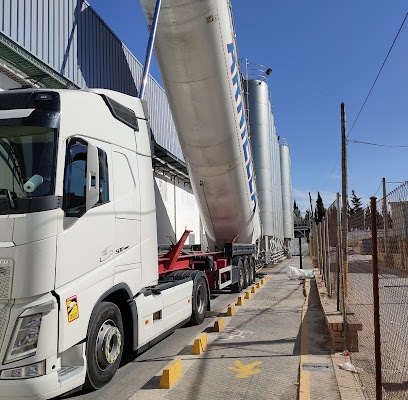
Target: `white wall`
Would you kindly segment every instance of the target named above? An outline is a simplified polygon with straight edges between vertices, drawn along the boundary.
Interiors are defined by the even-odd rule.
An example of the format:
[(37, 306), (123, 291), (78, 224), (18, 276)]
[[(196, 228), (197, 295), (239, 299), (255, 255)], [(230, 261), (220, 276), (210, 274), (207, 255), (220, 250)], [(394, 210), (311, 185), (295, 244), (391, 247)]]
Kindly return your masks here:
[(198, 207), (194, 196), (190, 187), (186, 186), (181, 182), (175, 182), (166, 177), (159, 175), (155, 175), (155, 193), (157, 222), (158, 238), (159, 245), (166, 245), (171, 243), (168, 235), (175, 241), (179, 240), (185, 229), (192, 231), (186, 243), (189, 244), (200, 244), (200, 224)]

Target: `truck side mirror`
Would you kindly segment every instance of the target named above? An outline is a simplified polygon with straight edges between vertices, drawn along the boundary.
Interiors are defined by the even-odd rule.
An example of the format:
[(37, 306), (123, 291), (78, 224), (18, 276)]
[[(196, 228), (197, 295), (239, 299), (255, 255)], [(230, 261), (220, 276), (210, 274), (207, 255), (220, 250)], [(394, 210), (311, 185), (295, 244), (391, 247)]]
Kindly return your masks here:
[(99, 200), (100, 191), (99, 188), (99, 166), (98, 151), (96, 147), (88, 143), (87, 162), (86, 190), (86, 210), (91, 209)]

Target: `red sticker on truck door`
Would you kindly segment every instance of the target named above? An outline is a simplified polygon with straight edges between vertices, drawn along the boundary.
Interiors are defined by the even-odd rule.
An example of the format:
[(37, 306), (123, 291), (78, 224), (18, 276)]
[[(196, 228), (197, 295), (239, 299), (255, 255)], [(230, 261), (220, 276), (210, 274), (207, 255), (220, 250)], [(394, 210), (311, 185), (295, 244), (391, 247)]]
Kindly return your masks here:
[(77, 296), (75, 295), (65, 300), (66, 301), (66, 305), (68, 320), (69, 323), (79, 318), (79, 314)]

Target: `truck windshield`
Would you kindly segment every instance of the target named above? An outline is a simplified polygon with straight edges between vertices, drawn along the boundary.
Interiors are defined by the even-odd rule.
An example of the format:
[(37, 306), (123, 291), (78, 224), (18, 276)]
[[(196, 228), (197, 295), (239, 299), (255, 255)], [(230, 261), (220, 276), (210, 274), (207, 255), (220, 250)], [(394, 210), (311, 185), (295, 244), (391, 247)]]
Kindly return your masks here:
[(55, 167), (56, 139), (56, 131), (50, 128), (27, 126), (0, 126), (0, 191), (4, 198), (8, 199), (10, 208), (14, 208), (13, 199), (20, 199), (52, 195), (54, 194)]

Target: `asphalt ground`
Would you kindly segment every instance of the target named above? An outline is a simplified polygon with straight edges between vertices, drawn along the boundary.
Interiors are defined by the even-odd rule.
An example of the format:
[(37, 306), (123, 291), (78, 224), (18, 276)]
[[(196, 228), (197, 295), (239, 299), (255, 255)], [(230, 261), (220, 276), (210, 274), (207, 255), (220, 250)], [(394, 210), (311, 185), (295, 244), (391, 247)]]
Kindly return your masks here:
[[(288, 266), (300, 267), (300, 257), (292, 257), (273, 267), (260, 270), (257, 275), (257, 285), (253, 285), (241, 294), (220, 293), (215, 295), (212, 301), (213, 311), (209, 313), (201, 326), (180, 329), (145, 353), (135, 358), (119, 370), (112, 383), (96, 392), (82, 392), (65, 398), (80, 399), (122, 399), (131, 400), (144, 399), (193, 400), (260, 399), (341, 400), (358, 399), (355, 378), (351, 372), (339, 370), (338, 364), (348, 361), (346, 357), (332, 352), (330, 340), (314, 277), (301, 280), (288, 278)], [(170, 382), (170, 389), (159, 388), (164, 371), (170, 365), (169, 371), (174, 372), (174, 360), (180, 368), (180, 376)], [(310, 257), (302, 257), (302, 269), (312, 269)], [(205, 350), (200, 354), (192, 354), (198, 342), (198, 349)], [(235, 315), (228, 316), (227, 311), (235, 308)], [(213, 332), (215, 324), (221, 328), (219, 332)], [(204, 333), (206, 341), (202, 340)]]

